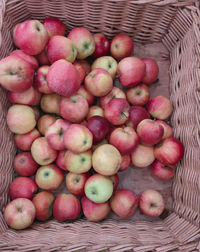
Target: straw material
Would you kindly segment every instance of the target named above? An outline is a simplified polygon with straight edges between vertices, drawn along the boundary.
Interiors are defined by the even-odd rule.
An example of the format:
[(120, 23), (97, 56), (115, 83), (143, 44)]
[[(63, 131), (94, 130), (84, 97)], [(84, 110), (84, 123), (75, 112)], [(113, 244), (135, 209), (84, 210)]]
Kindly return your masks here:
[[(6, 115), (9, 104), (6, 95), (6, 91), (0, 88), (0, 179), (0, 251), (45, 251), (97, 251), (106, 250), (118, 252), (127, 251), (143, 252), (148, 251), (168, 252), (173, 251), (189, 252), (199, 251), (200, 227), (200, 171), (199, 160), (200, 138), (200, 115), (199, 111), (200, 89), (200, 13), (195, 0), (182, 1), (174, 0), (108, 0), (104, 1), (98, 0), (53, 1), (45, 0), (13, 0), (7, 1), (3, 0), (0, 15), (0, 58), (6, 57), (13, 49), (12, 36), (11, 31), (15, 24), (27, 19), (37, 19), (41, 20), (49, 16), (57, 17), (65, 23), (68, 31), (75, 26), (85, 26), (92, 32), (103, 32), (110, 38), (122, 31), (130, 35), (136, 43), (136, 53), (140, 56), (146, 53), (150, 56), (159, 54), (158, 60), (161, 71), (158, 84), (153, 89), (153, 95), (160, 91), (169, 96), (173, 104), (174, 110), (171, 120), (176, 136), (182, 141), (185, 147), (185, 154), (183, 160), (178, 164), (171, 191), (168, 187), (172, 184), (159, 184), (167, 200), (167, 211), (160, 219), (145, 218), (139, 214), (132, 219), (118, 219), (112, 214), (105, 220), (100, 223), (91, 223), (83, 218), (77, 221), (60, 223), (54, 220), (43, 223), (35, 222), (30, 228), (20, 231), (9, 229), (3, 218), (3, 210), (9, 199), (7, 195), (8, 187), (13, 178), (13, 169), (12, 164), (16, 149), (12, 135), (6, 125)], [(130, 171), (129, 180), (133, 177), (138, 175), (135, 185), (143, 185), (139, 181), (143, 174), (134, 169)], [(144, 182), (145, 188), (152, 185), (148, 179)]]

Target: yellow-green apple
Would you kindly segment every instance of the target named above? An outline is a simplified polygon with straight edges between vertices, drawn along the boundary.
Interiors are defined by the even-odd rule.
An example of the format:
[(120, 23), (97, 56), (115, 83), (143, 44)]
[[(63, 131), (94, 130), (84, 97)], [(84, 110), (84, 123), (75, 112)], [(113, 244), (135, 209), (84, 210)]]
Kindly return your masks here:
[(106, 104), (112, 99), (117, 98), (122, 98), (126, 99), (126, 96), (124, 92), (119, 88), (114, 86), (112, 89), (106, 96), (100, 97), (99, 102), (100, 100), (100, 106), (103, 108), (101, 109), (105, 109)]
[(92, 71), (93, 70), (97, 68), (101, 68), (106, 70), (112, 77), (114, 80), (117, 70), (117, 62), (113, 57), (109, 56), (103, 56), (98, 58), (93, 62), (93, 63), (91, 67)]
[(89, 110), (89, 106), (87, 101), (83, 96), (76, 94), (74, 94), (68, 98), (66, 97), (62, 97), (60, 101), (60, 113), (63, 118), (71, 122), (75, 123), (79, 123), (85, 118), (88, 113)]
[(67, 61), (63, 59), (62, 59), (55, 61), (50, 67), (47, 76), (47, 84), (50, 89), (54, 92), (60, 95), (67, 97), (69, 97), (75, 93), (80, 88), (81, 82), (80, 76), (76, 68), (72, 63)]
[(92, 152), (90, 151), (83, 152), (79, 153), (75, 153), (71, 151), (67, 150), (64, 157), (64, 163), (67, 170), (74, 173), (84, 173), (90, 170), (92, 166)]
[(64, 150), (65, 148), (63, 138), (65, 132), (71, 124), (67, 121), (62, 119), (58, 119), (48, 127), (45, 133), (45, 136), (49, 144), (53, 149), (58, 150)]
[(57, 156), (57, 151), (52, 148), (51, 147), (48, 143), (47, 139), (44, 137), (39, 137), (33, 141), (31, 148), (31, 153), (33, 157), (34, 160), (40, 165), (47, 165), (55, 161), (55, 160)]
[(44, 114), (44, 115), (40, 117), (37, 123), (37, 127), (39, 131), (42, 134), (40, 135), (45, 135), (46, 130), (51, 126), (49, 125), (52, 125), (57, 119), (53, 116), (46, 114)]
[(39, 67), (36, 72), (35, 79), (34, 87), (40, 92), (42, 93), (49, 94), (53, 93), (54, 92), (50, 90), (47, 84), (47, 79), (46, 81), (47, 74), (49, 70), (50, 66), (46, 65), (42, 65), (44, 66)]
[(96, 203), (92, 201), (85, 196), (83, 196), (81, 200), (82, 210), (83, 208), (83, 213), (87, 220), (91, 221), (92, 222), (97, 222), (101, 221), (107, 217), (110, 212), (110, 207), (108, 201), (101, 203)]
[(6, 206), (4, 212), (4, 218), (8, 226), (9, 226), (14, 229), (19, 230), (24, 229), (30, 226), (33, 222), (35, 218), (35, 215), (36, 211), (34, 205), (31, 200), (24, 198), (18, 198), (14, 200), (9, 202)]
[(76, 94), (80, 95), (86, 99), (88, 103), (89, 107), (90, 106), (94, 103), (95, 98), (94, 95), (93, 95), (87, 90), (86, 89), (82, 84), (78, 90)]
[(108, 54), (110, 47), (110, 43), (106, 36), (102, 33), (97, 33), (93, 35), (95, 43), (95, 50), (93, 54), (96, 58), (104, 56)]
[(157, 63), (154, 59), (150, 58), (143, 58), (141, 59), (145, 64), (146, 66), (145, 75), (143, 79), (143, 82), (146, 84), (150, 84), (156, 81), (158, 77), (159, 72), (159, 68)]
[(47, 17), (49, 18), (45, 18), (42, 23), (45, 27), (48, 33), (48, 35), (50, 38), (56, 35), (59, 35), (64, 36), (65, 34), (65, 24), (58, 19), (54, 17)]
[(93, 140), (93, 136), (92, 134), (86, 126), (78, 124), (71, 124), (67, 130), (64, 135), (64, 142), (66, 149), (70, 150), (76, 153), (79, 153), (84, 152), (88, 150), (92, 147)]
[(56, 159), (56, 165), (61, 169), (66, 171), (67, 169), (65, 165), (65, 158), (64, 160), (65, 154), (67, 150), (62, 150), (64, 151), (59, 151)]
[(46, 49), (46, 46), (45, 48), (40, 54), (36, 55), (36, 57), (40, 65), (50, 65), (50, 61), (49, 61)]
[(45, 165), (40, 167), (37, 171), (35, 177), (36, 184), (37, 184), (40, 189), (47, 190), (55, 190), (60, 186), (63, 181), (64, 177), (64, 173), (57, 166), (53, 164), (48, 164), (50, 165)]
[(141, 142), (142, 143), (146, 145), (150, 145), (151, 146), (156, 144), (160, 142), (163, 136), (164, 132), (164, 130), (162, 126), (154, 122), (156, 121), (149, 119), (144, 119), (138, 124), (137, 129), (137, 133), (139, 138)]
[(76, 45), (78, 53), (77, 54), (77, 58), (80, 59), (84, 59), (93, 54), (93, 53), (95, 49), (95, 42), (93, 36), (88, 29), (87, 29), (83, 27), (76, 27), (72, 29), (68, 35), (68, 38)]
[(119, 171), (122, 171), (128, 169), (131, 163), (131, 155), (129, 154), (124, 154), (126, 155), (122, 155), (122, 161), (121, 165), (119, 169)]
[(90, 120), (88, 119), (94, 116), (100, 116), (104, 117), (104, 111), (100, 106), (94, 105), (89, 107), (89, 111), (87, 115), (87, 120)]
[(33, 109), (29, 106), (16, 104), (17, 105), (12, 105), (8, 110), (6, 118), (8, 127), (11, 131), (12, 132), (18, 134), (23, 134), (27, 133), (32, 130), (33, 130), (36, 125), (36, 121), (35, 116)]
[(34, 180), (28, 177), (23, 177), (19, 176), (21, 177), (16, 177), (12, 182), (9, 187), (9, 191), (8, 193), (11, 199), (12, 200), (18, 198), (25, 198), (30, 199), (34, 196), (32, 195), (37, 192), (37, 185)]
[(38, 193), (33, 197), (32, 201), (35, 207), (36, 211), (36, 216), (35, 216), (38, 220), (43, 221), (48, 220), (52, 215), (52, 208), (55, 197), (52, 192), (43, 191)]
[(111, 124), (116, 125), (121, 125), (125, 123), (128, 119), (129, 115), (129, 111), (130, 107), (126, 99), (122, 98), (113, 98), (115, 99), (111, 99), (106, 105), (104, 111), (104, 115), (105, 117)]
[(136, 130), (137, 127), (140, 122), (145, 119), (150, 119), (150, 116), (146, 109), (140, 106), (131, 106), (129, 112), (129, 118), (127, 122), (126, 123), (127, 126), (131, 126), (132, 127)]
[(38, 167), (38, 165), (34, 160), (30, 152), (20, 152), (15, 156), (13, 164), (13, 167), (15, 171), (16, 172), (20, 175), (25, 177), (28, 176), (32, 176), (36, 171)]
[(65, 181), (66, 187), (69, 191), (71, 193), (78, 196), (83, 196), (84, 194), (84, 187), (86, 182), (89, 177), (89, 174), (87, 173), (82, 173), (78, 174), (76, 173), (70, 172), (66, 174)]
[(121, 154), (122, 155), (129, 154), (137, 147), (139, 139), (135, 131), (132, 127), (121, 127), (113, 130), (109, 138), (109, 143), (117, 148)]
[(85, 194), (91, 201), (97, 203), (101, 203), (105, 202), (111, 198), (113, 191), (113, 183), (111, 179), (109, 177), (101, 175), (102, 174), (94, 174), (88, 178), (85, 184), (85, 189), (84, 187)]
[(111, 42), (110, 49), (111, 54), (115, 59), (120, 60), (126, 57), (132, 56), (131, 55), (134, 49), (134, 43), (132, 39), (126, 34), (122, 33), (120, 33), (113, 38)]
[(17, 46), (27, 54), (30, 55), (36, 55), (42, 52), (46, 45), (48, 41), (49, 37), (46, 29), (42, 23), (37, 20), (26, 20), (25, 22), (21, 23), (18, 25), (14, 34), (14, 39), (16, 42)]
[(112, 179), (113, 185), (113, 190), (114, 192), (117, 188), (119, 183), (119, 178), (117, 174), (113, 174), (115, 175), (110, 176), (111, 181)]
[(63, 59), (72, 63), (75, 61), (77, 54), (77, 50), (75, 44), (69, 39), (63, 36), (57, 35), (56, 35), (52, 37), (51, 38), (48, 43), (47, 50), (48, 58), (51, 63), (51, 64), (56, 61), (62, 59)]
[(164, 120), (168, 119), (171, 115), (173, 110), (171, 101), (167, 98), (163, 96), (157, 96), (153, 98), (152, 98), (147, 105), (147, 109), (151, 116), (157, 119)]
[(53, 215), (55, 219), (61, 222), (61, 221), (72, 220), (76, 219), (79, 217), (81, 209), (80, 201), (79, 200), (76, 196), (72, 194), (67, 194), (63, 193), (59, 195), (58, 195), (55, 200), (53, 206)]
[(152, 165), (152, 171), (153, 175), (159, 179), (163, 180), (167, 180), (171, 179), (174, 175), (175, 171), (174, 167), (167, 166), (160, 162), (161, 161), (155, 160), (153, 164)]
[(95, 171), (99, 173), (100, 174), (107, 176), (111, 176), (115, 174), (119, 170), (122, 160), (120, 152), (114, 146), (110, 144), (104, 144), (95, 149), (92, 156), (92, 165)]
[(156, 120), (155, 122), (163, 127), (164, 131), (164, 133), (162, 139), (162, 140), (170, 137), (173, 137), (174, 132), (173, 131), (172, 127), (164, 121), (162, 120)]
[(83, 59), (80, 59), (75, 61), (77, 62), (82, 66), (85, 71), (86, 76), (90, 71), (91, 73), (91, 67), (88, 61)]
[(141, 82), (142, 82), (143, 78), (144, 78), (146, 66), (144, 62), (139, 58), (135, 57), (125, 57), (127, 58), (123, 58), (118, 64), (117, 69), (117, 74), (120, 81), (123, 86), (127, 87), (131, 87), (135, 86)]
[(75, 61), (73, 64), (77, 70), (80, 76), (81, 82), (82, 83), (84, 81), (86, 73), (85, 74), (85, 69), (83, 67), (79, 62)]
[(123, 218), (128, 218), (132, 216), (135, 212), (138, 206), (139, 202), (138, 196), (133, 191), (126, 189), (117, 189), (114, 193), (110, 200), (110, 205), (113, 212), (119, 216)]
[(148, 216), (156, 217), (161, 215), (164, 209), (165, 205), (165, 203), (163, 197), (158, 191), (151, 189), (147, 189), (140, 194), (139, 201), (139, 206), (142, 213)]
[(154, 151), (155, 158), (159, 160), (161, 162), (166, 165), (174, 165), (179, 162), (182, 158), (184, 154), (184, 147), (182, 143), (177, 139), (173, 137), (171, 137), (166, 139), (165, 139), (159, 144), (155, 146)]
[(111, 76), (105, 69), (101, 68), (96, 68), (90, 72), (86, 77), (84, 81), (84, 84), (87, 90), (93, 95), (99, 97), (107, 95), (112, 89), (113, 87), (113, 80)]
[(132, 152), (131, 157), (132, 162), (134, 166), (142, 168), (151, 165), (154, 161), (155, 160), (154, 149), (152, 146), (147, 146), (140, 144), (138, 144), (138, 145), (134, 151)]
[(40, 101), (40, 106), (43, 112), (48, 113), (53, 113), (59, 115), (60, 115), (60, 104), (61, 96), (55, 93), (51, 93), (53, 94), (43, 94), (43, 95)]
[(30, 88), (33, 82), (33, 79), (34, 71), (31, 65), (27, 62), (18, 56), (11, 55), (7, 57), (0, 60), (0, 83), (2, 87), (10, 91), (17, 92), (22, 92)]
[(128, 101), (133, 105), (139, 106), (143, 106), (147, 104), (149, 102), (150, 96), (149, 87), (146, 85), (142, 83), (134, 87), (130, 88), (126, 90), (126, 96)]

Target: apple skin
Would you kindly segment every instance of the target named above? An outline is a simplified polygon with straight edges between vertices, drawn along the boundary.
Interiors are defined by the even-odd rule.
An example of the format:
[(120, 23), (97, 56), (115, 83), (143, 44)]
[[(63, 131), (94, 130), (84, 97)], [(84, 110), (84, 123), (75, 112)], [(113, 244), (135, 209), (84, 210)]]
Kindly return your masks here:
[(64, 141), (66, 149), (70, 150), (76, 153), (79, 153), (84, 152), (88, 150), (92, 147), (93, 140), (93, 136), (89, 129), (83, 125), (77, 124), (71, 124), (65, 133), (64, 136)]
[(104, 115), (105, 117), (111, 124), (116, 125), (121, 125), (125, 123), (128, 119), (129, 115), (129, 109), (130, 107), (126, 99), (122, 98), (113, 98), (115, 99), (111, 99), (108, 104), (106, 104), (104, 111)]
[(144, 191), (140, 194), (139, 201), (139, 206), (142, 213), (148, 216), (156, 217), (161, 215), (164, 209), (165, 205), (164, 200), (161, 194), (157, 191), (152, 189), (149, 189)]
[(109, 177), (112, 181), (113, 185), (113, 190), (114, 192), (117, 188), (119, 184), (119, 178), (117, 174), (115, 174)]
[(83, 196), (81, 200), (81, 203), (84, 215), (86, 218), (88, 220), (92, 222), (97, 222), (101, 221), (107, 217), (111, 210), (108, 202), (98, 203), (93, 202), (85, 196)]
[(20, 175), (25, 177), (28, 176), (32, 176), (36, 171), (38, 167), (38, 165), (34, 160), (30, 152), (21, 152), (16, 155), (14, 159), (13, 167), (15, 171), (16, 172)]
[(104, 117), (104, 111), (100, 106), (94, 105), (89, 107), (89, 111), (87, 115), (87, 120), (90, 120), (88, 119), (94, 116), (99, 116)]
[(43, 95), (40, 101), (40, 106), (42, 111), (46, 113), (51, 113), (55, 114), (60, 115), (60, 104), (61, 96), (55, 93), (50, 93), (52, 94), (43, 94)]
[(171, 102), (169, 99), (163, 96), (155, 96), (157, 97), (152, 98), (147, 105), (147, 109), (151, 116), (157, 119), (164, 120), (168, 119), (171, 115), (173, 110)]
[(128, 218), (132, 216), (137, 208), (139, 203), (139, 200), (137, 196), (133, 191), (126, 189), (120, 189), (116, 190), (110, 200), (110, 204), (111, 208), (114, 212), (114, 213), (123, 218)]
[(71, 193), (77, 196), (83, 196), (84, 194), (84, 190), (85, 184), (88, 178), (89, 178), (89, 174), (87, 173), (82, 173), (78, 174), (76, 173), (70, 172), (66, 175), (65, 180), (65, 182), (66, 186), (70, 193)]
[(64, 177), (64, 173), (57, 166), (53, 164), (48, 164), (50, 165), (45, 165), (40, 167), (37, 171), (35, 177), (36, 184), (37, 184), (40, 189), (47, 190), (55, 190), (60, 186), (63, 181)]
[(60, 113), (63, 118), (73, 123), (80, 123), (86, 116), (88, 114), (89, 108), (87, 101), (83, 96), (76, 94), (74, 94), (68, 98), (66, 97), (62, 97), (60, 103)]
[(164, 164), (157, 160), (156, 159), (152, 165), (152, 171), (153, 175), (159, 179), (163, 180), (167, 180), (171, 179), (174, 175), (175, 171), (173, 167), (165, 166)]
[(135, 131), (132, 127), (126, 127), (122, 128), (117, 128), (114, 130), (112, 132), (109, 138), (109, 143), (116, 147), (122, 155), (129, 154), (137, 147), (139, 140), (139, 139)]
[(90, 72), (91, 72), (91, 67), (88, 61), (83, 59), (77, 59), (76, 62), (77, 62), (82, 66), (84, 70), (86, 75)]
[(36, 55), (42, 52), (46, 45), (48, 41), (49, 37), (46, 29), (42, 23), (41, 23), (37, 20), (28, 20), (24, 22), (19, 24), (15, 32), (15, 36), (14, 40), (15, 40), (19, 48), (29, 55)]
[(46, 46), (43, 51), (39, 54), (34, 57), (36, 57), (38, 61), (41, 66), (46, 65), (50, 65), (50, 61), (49, 61), (46, 49)]
[(150, 84), (156, 81), (158, 77), (159, 72), (159, 68), (157, 63), (154, 59), (150, 58), (142, 58), (141, 60), (145, 63), (146, 67), (145, 75), (143, 79), (143, 82), (146, 84)]
[(178, 163), (182, 158), (184, 154), (184, 147), (182, 143), (177, 139), (173, 137), (172, 137), (165, 139), (159, 144), (155, 146), (154, 150), (154, 154), (156, 158), (157, 159), (161, 162), (166, 165), (174, 165)]
[(86, 75), (84, 67), (78, 62), (76, 60), (73, 64), (77, 70), (80, 76), (81, 82), (81, 84), (84, 80)]
[(23, 177), (19, 176), (21, 177), (16, 177), (12, 182), (9, 187), (9, 191), (8, 193), (11, 199), (12, 200), (18, 198), (24, 198), (31, 199), (34, 193), (36, 193), (38, 188), (34, 180), (28, 177)]
[(70, 220), (74, 220), (78, 218), (80, 214), (81, 208), (80, 202), (78, 198), (75, 195), (71, 194), (67, 194), (63, 193), (59, 195), (58, 195), (55, 200), (53, 206), (53, 215), (55, 219), (61, 222), (63, 221)]
[(36, 211), (34, 205), (31, 200), (24, 198), (18, 198), (8, 203), (5, 208), (4, 213), (4, 218), (7, 224), (12, 228), (17, 230), (21, 230), (26, 228), (30, 226), (33, 222), (35, 218), (35, 215)]
[(119, 170), (122, 160), (120, 152), (114, 146), (110, 144), (104, 144), (95, 149), (92, 156), (92, 165), (95, 171), (102, 175), (109, 176), (111, 176), (115, 174)]
[(91, 176), (90, 176), (87, 181), (86, 181), (84, 190), (87, 197), (89, 199), (93, 202), (98, 203), (102, 203), (107, 201), (108, 200), (109, 200), (112, 195), (113, 191), (113, 184), (112, 180), (108, 177), (104, 176), (100, 174), (95, 174)]
[(53, 93), (54, 92), (50, 90), (47, 84), (47, 79), (46, 81), (47, 74), (49, 70), (50, 66), (46, 65), (42, 65), (44, 66), (39, 67), (37, 70), (35, 77), (35, 81), (34, 86), (38, 91), (42, 93), (49, 94)]
[(55, 122), (56, 122), (57, 119), (54, 117), (50, 115), (46, 114), (44, 114), (44, 115), (40, 117), (37, 123), (37, 127), (40, 133), (40, 134), (44, 136), (48, 128)]
[(148, 86), (142, 83), (134, 87), (127, 89), (126, 94), (127, 100), (133, 105), (139, 106), (143, 106), (147, 104), (148, 103), (150, 98), (150, 94)]
[(115, 59), (120, 60), (126, 57), (132, 56), (130, 55), (132, 54), (134, 47), (134, 43), (132, 39), (126, 34), (122, 33), (120, 33), (113, 38), (111, 42), (110, 49), (111, 54)]
[(127, 126), (131, 126), (132, 127), (136, 130), (138, 125), (142, 120), (146, 119), (150, 119), (150, 116), (146, 109), (140, 106), (131, 106), (129, 112), (129, 118), (127, 122), (126, 123)]
[(173, 137), (174, 133), (172, 127), (171, 127), (164, 121), (160, 120), (156, 120), (155, 122), (163, 127), (164, 131), (164, 133), (162, 139), (163, 140), (170, 137)]
[(40, 165), (47, 165), (55, 161), (57, 156), (57, 151), (52, 148), (51, 147), (48, 143), (47, 139), (44, 137), (39, 137), (33, 141), (31, 148), (31, 153), (33, 157), (34, 160)]
[(164, 130), (162, 126), (157, 124), (154, 120), (149, 119), (145, 119), (139, 123), (137, 127), (137, 133), (139, 138), (141, 142), (141, 143), (152, 146), (160, 142), (163, 136), (164, 132)]
[(80, 95), (87, 100), (89, 106), (91, 106), (94, 102), (95, 99), (94, 95), (93, 95), (83, 86), (81, 86), (78, 90), (76, 94)]
[(100, 146), (104, 144), (108, 144), (108, 140), (106, 138), (96, 144), (93, 144), (92, 147), (92, 152), (93, 152)]
[(93, 35), (95, 43), (95, 50), (93, 54), (93, 56), (97, 58), (100, 57), (107, 55), (109, 51), (110, 47), (110, 43), (106, 36), (102, 33), (97, 33)]
[(131, 157), (132, 162), (134, 166), (141, 168), (146, 167), (150, 165), (154, 162), (155, 158), (154, 152), (154, 148), (152, 146), (148, 146), (140, 144), (138, 144), (138, 145), (134, 151), (132, 152)]
[(55, 197), (51, 192), (43, 191), (38, 193), (33, 197), (32, 201), (35, 207), (36, 211), (36, 218), (41, 221), (44, 221), (49, 219), (52, 215), (52, 208)]
[(130, 154), (124, 154), (126, 155), (122, 155), (122, 161), (121, 165), (119, 169), (119, 171), (123, 171), (129, 168), (129, 167), (131, 163), (131, 158)]
[(58, 19), (53, 17), (48, 17), (43, 20), (43, 24), (47, 31), (48, 35), (50, 38), (56, 35), (64, 36), (65, 34), (65, 24)]

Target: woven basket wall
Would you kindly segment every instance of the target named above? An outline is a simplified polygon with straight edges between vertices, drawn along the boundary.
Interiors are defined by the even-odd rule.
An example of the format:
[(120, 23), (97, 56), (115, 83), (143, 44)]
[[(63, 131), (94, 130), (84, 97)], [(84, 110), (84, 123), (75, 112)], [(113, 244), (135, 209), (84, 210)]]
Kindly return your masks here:
[(195, 0), (180, 1), (176, 0), (93, 0), (62, 0), (13, 0), (7, 1), (1, 0), (0, 27), (0, 58), (6, 57), (13, 49), (11, 32), (14, 25), (27, 19), (42, 19), (49, 16), (57, 17), (65, 23), (68, 30), (75, 26), (85, 26), (92, 32), (102, 32), (110, 38), (122, 31), (128, 33), (136, 43), (149, 44), (160, 41), (167, 49), (170, 62), (170, 68), (165, 70), (169, 77), (170, 98), (173, 104), (174, 110), (171, 120), (176, 136), (182, 141), (185, 147), (185, 154), (183, 160), (178, 164), (172, 190), (173, 212), (163, 219), (152, 221), (117, 220), (110, 218), (100, 223), (91, 223), (84, 219), (73, 222), (58, 223), (55, 219), (44, 223), (35, 222), (29, 229), (21, 231), (15, 231), (7, 227), (2, 215), (5, 206), (8, 201), (7, 190), (13, 178), (12, 162), (16, 151), (13, 140), (13, 136), (8, 130), (5, 119), (9, 105), (5, 91), (0, 87), (0, 251), (18, 251), (22, 252), (29, 251), (99, 251), (104, 250), (120, 252), (125, 251), (135, 251), (139, 252), (154, 251), (164, 252), (171, 251), (179, 251), (184, 252), (199, 251), (200, 225), (200, 104), (200, 13)]

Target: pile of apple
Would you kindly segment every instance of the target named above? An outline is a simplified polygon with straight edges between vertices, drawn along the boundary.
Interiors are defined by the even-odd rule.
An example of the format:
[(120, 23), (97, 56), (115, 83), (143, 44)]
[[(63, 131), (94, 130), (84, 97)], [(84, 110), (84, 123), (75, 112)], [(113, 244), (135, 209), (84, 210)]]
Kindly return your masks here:
[[(14, 134), (15, 143), (19, 150), (14, 159), (13, 169), (16, 175), (9, 187), (9, 195), (11, 200), (5, 208), (4, 213), (5, 220), (9, 226), (15, 229), (23, 229), (31, 225), (35, 218), (43, 222), (52, 216), (59, 221), (74, 220), (81, 216), (81, 208), (84, 215), (89, 221), (100, 221), (107, 217), (111, 210), (120, 217), (125, 218), (133, 216), (138, 205), (143, 213), (150, 216), (160, 216), (164, 209), (164, 201), (162, 196), (159, 192), (152, 189), (148, 189), (141, 193), (139, 197), (132, 191), (128, 189), (117, 189), (119, 181), (117, 173), (127, 169), (132, 164), (137, 167), (146, 167), (152, 164), (152, 174), (163, 180), (170, 179), (174, 174), (174, 166), (183, 156), (184, 148), (181, 142), (173, 136), (173, 130), (167, 122), (172, 112), (172, 106), (170, 100), (163, 96), (158, 96), (151, 99), (148, 85), (155, 83), (158, 77), (159, 69), (155, 60), (150, 58), (140, 58), (131, 56), (134, 48), (133, 40), (127, 34), (117, 34), (110, 43), (104, 34), (91, 34), (89, 30), (83, 27), (75, 27), (65, 37), (65, 26), (60, 20), (53, 18), (46, 18), (42, 23), (37, 20), (28, 20), (15, 26), (13, 33), (13, 39), (15, 46), (20, 49), (15, 50), (8, 56), (0, 61), (0, 85), (8, 90), (8, 98), (12, 105), (8, 110), (6, 119), (8, 127)], [(61, 193), (55, 196), (64, 180), (69, 193)], [(121, 84), (122, 89), (116, 86), (116, 78)]]

